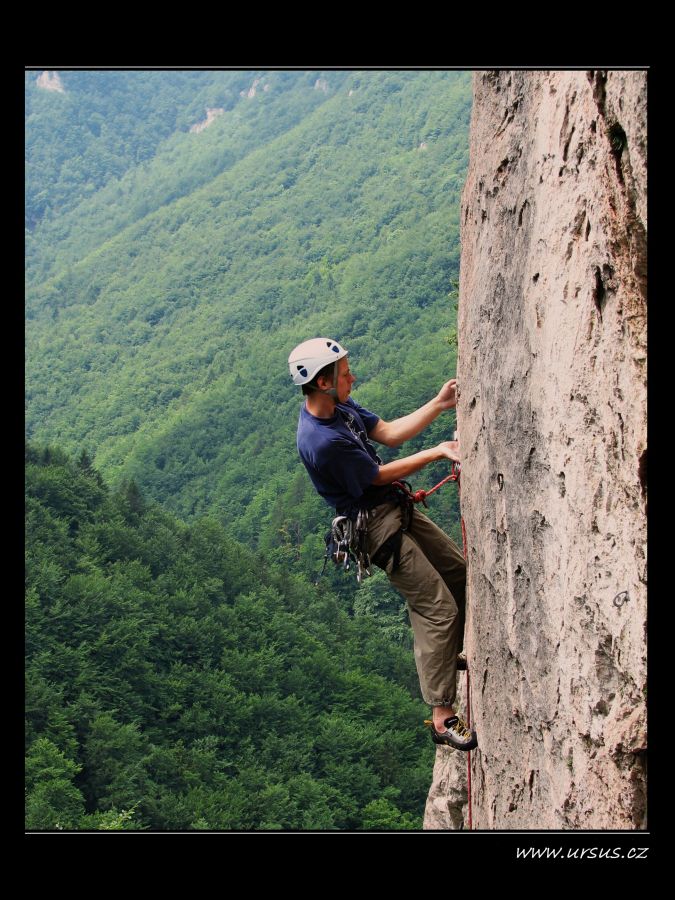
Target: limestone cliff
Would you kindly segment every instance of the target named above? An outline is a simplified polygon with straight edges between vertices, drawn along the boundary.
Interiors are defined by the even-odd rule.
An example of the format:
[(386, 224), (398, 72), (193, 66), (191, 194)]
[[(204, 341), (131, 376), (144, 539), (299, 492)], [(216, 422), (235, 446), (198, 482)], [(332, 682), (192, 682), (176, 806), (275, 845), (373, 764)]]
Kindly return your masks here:
[(36, 83), (38, 87), (46, 90), (65, 93), (65, 89), (62, 83), (58, 72), (53, 72), (45, 71), (40, 74), (36, 80)]
[[(462, 200), (457, 423), (462, 449), (461, 500), (467, 535), (469, 614), (466, 639), (471, 671), (471, 705), (480, 745), (471, 755), (473, 828), (489, 829), (636, 829), (646, 827), (646, 167), (646, 75), (645, 71), (475, 72), (469, 171)], [(440, 747), (424, 827), (466, 828), (466, 755)]]
[(205, 120), (195, 124), (189, 129), (190, 133), (200, 133), (208, 127), (219, 117), (223, 115), (225, 111), (224, 108), (207, 108), (206, 110), (207, 116)]

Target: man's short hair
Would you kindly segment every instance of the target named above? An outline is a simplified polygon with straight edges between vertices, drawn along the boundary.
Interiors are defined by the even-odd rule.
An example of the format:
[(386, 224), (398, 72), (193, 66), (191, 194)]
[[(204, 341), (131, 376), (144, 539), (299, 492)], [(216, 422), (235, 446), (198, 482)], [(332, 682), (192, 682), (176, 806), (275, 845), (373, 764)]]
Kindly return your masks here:
[(303, 395), (308, 395), (318, 388), (317, 380), (322, 376), (330, 381), (331, 385), (333, 384), (333, 376), (335, 364), (336, 363), (332, 362), (326, 366), (319, 370), (311, 381), (301, 386)]

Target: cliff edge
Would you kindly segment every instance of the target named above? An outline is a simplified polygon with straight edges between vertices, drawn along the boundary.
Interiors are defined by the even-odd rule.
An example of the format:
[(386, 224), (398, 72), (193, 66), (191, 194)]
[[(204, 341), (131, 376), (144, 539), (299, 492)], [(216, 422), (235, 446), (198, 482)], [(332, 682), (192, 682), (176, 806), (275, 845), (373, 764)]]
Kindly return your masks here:
[[(646, 411), (646, 155), (647, 77), (644, 71), (475, 72), (469, 171), (462, 201), (457, 416), (462, 450), (461, 499), (467, 537), (469, 610), (466, 641), (471, 669), (471, 710), (480, 745), (471, 755), (471, 808), (473, 829), (638, 829), (646, 827), (646, 567), (647, 442)], [(467, 827), (466, 755), (440, 747), (424, 827)]]

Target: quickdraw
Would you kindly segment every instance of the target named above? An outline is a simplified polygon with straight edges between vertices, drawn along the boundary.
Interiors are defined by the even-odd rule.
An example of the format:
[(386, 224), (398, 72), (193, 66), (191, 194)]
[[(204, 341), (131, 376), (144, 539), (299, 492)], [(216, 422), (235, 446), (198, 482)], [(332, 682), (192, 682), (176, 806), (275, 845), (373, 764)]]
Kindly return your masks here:
[(425, 499), (449, 481), (459, 481), (461, 467), (459, 462), (453, 461), (450, 475), (443, 479), (432, 488), (427, 491), (421, 490), (413, 492), (408, 482), (402, 481), (393, 482), (393, 486), (397, 487), (406, 494), (413, 503), (422, 502), (425, 507), (429, 507)]
[(349, 571), (353, 561), (355, 565), (357, 582), (362, 583), (363, 579), (372, 575), (370, 558), (366, 548), (367, 544), (367, 526), (368, 510), (360, 510), (355, 521), (346, 516), (336, 516), (332, 521), (330, 530), (325, 537), (326, 549), (323, 568), (319, 578), (324, 574), (327, 562), (330, 557), (336, 565), (342, 566), (344, 571)]

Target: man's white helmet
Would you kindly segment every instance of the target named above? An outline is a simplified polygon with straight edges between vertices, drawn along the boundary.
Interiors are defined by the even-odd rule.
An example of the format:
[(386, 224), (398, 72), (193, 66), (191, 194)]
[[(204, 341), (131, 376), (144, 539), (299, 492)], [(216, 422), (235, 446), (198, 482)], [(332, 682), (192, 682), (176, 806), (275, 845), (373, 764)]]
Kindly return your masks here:
[[(311, 381), (320, 370), (332, 362), (336, 363), (335, 374), (337, 376), (337, 362), (348, 355), (348, 351), (337, 342), (327, 338), (315, 338), (304, 342), (294, 348), (290, 355), (288, 361), (293, 383), (300, 386)], [(334, 392), (338, 380), (334, 376), (334, 386), (327, 393)]]

